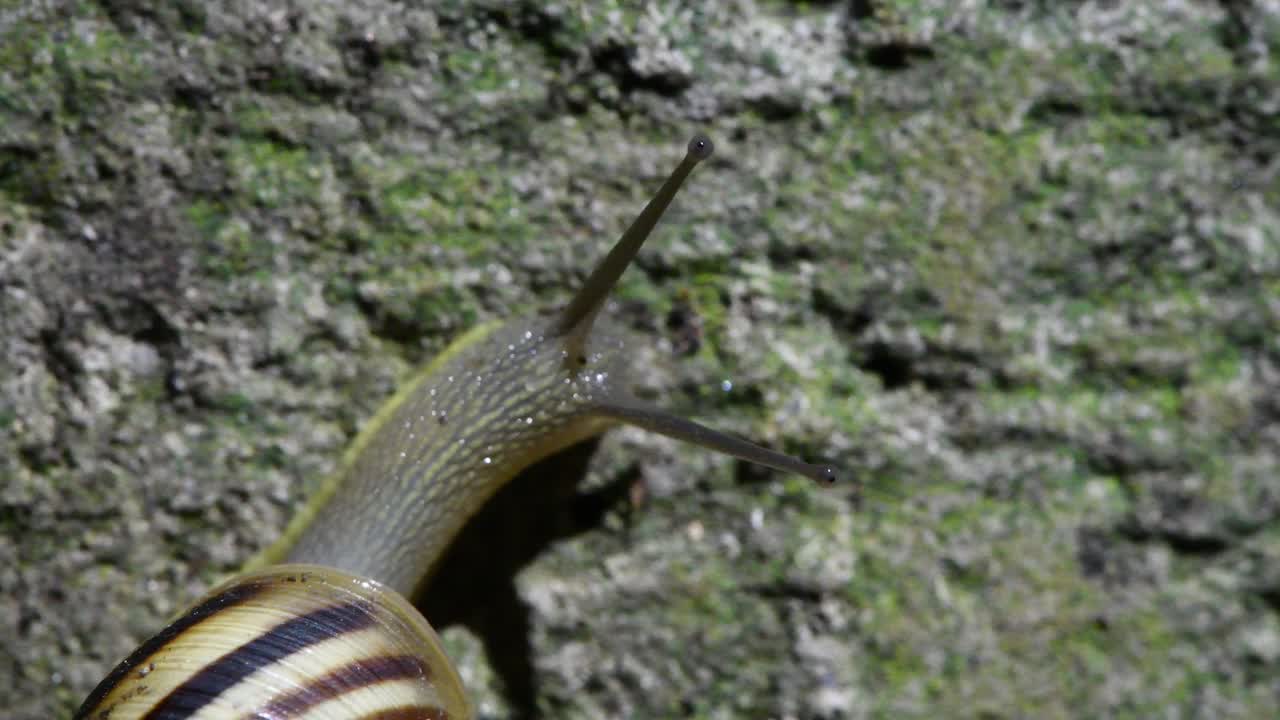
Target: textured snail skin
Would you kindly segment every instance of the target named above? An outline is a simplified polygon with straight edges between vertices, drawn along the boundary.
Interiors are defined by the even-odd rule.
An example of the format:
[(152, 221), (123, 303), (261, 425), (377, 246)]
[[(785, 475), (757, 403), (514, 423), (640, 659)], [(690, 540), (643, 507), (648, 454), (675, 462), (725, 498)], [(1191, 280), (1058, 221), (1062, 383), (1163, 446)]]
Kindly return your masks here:
[(534, 462), (619, 423), (627, 423), (765, 465), (830, 483), (835, 477), (831, 466), (812, 465), (715, 431), (643, 403), (630, 395), (625, 370), (632, 361), (622, 340), (595, 321), (610, 291), (695, 165), (711, 155), (711, 141), (696, 135), (679, 165), (562, 312), (549, 317), (529, 316), (470, 330), (400, 389), (358, 436), (334, 473), (290, 524), (280, 540), (246, 566), (246, 574), (211, 593), (127, 658), (92, 693), (75, 717), (97, 720), (177, 720), (181, 718), (278, 720), (307, 718), (390, 720), (471, 717), (458, 677), (427, 623), (405, 600), (420, 590), (462, 525), (512, 476)]
[(279, 561), (320, 563), (377, 579), (411, 597), (463, 524), (512, 476), (535, 461), (606, 429), (615, 422), (593, 413), (593, 406), (624, 386), (622, 367), (624, 344), (596, 328), (580, 357), (568, 358), (562, 338), (547, 336), (544, 321), (528, 319), (478, 328), (462, 338), (398, 392), (357, 439), (339, 469), (259, 563)]

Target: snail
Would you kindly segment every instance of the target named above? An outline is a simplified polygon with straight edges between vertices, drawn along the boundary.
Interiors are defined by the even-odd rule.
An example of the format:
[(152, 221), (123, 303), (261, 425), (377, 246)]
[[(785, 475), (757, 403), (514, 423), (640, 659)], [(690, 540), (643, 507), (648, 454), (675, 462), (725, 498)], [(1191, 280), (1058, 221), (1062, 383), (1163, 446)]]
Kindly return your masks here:
[(279, 541), (248, 563), (244, 572), (211, 592), (121, 662), (91, 693), (74, 717), (95, 720), (199, 718), (467, 718), (472, 714), (457, 674), (428, 623), (408, 601), (421, 590), (454, 536), (497, 489), (529, 464), (621, 423), (636, 426), (760, 464), (830, 484), (835, 479), (834, 467), (806, 463), (662, 411), (633, 397), (627, 390), (625, 342), (595, 322), (613, 287), (694, 167), (713, 153), (710, 139), (697, 134), (680, 163), (565, 308), (550, 318), (533, 316), (482, 325), (463, 335), (398, 391), (359, 434), (332, 475), (290, 523)]

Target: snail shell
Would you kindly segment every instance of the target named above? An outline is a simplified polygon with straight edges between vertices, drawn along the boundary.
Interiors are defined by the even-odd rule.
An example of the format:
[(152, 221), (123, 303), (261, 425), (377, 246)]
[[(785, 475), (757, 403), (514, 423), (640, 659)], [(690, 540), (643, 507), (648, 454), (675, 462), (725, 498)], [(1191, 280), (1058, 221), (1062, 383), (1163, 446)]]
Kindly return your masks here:
[(132, 653), (92, 693), (75, 717), (95, 720), (172, 719), (176, 718), (278, 720), (292, 718), (392, 720), (462, 718), (472, 717), (460, 681), (429, 624), (404, 597), (376, 582), (319, 565), (280, 565), (241, 576), (217, 588)]

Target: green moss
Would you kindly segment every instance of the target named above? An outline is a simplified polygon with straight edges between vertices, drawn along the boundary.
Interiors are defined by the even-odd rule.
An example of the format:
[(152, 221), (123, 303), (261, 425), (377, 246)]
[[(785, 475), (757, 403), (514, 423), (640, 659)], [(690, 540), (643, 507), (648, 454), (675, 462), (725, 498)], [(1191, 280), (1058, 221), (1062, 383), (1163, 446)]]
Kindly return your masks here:
[(1187, 27), (1174, 34), (1160, 45), (1153, 57), (1147, 62), (1145, 70), (1152, 84), (1185, 87), (1206, 81), (1230, 80), (1235, 70), (1236, 64), (1231, 52), (1220, 42), (1216, 28), (1209, 24), (1198, 27)]
[(290, 460), (285, 449), (278, 445), (271, 445), (255, 455), (253, 461), (254, 466), (260, 469), (281, 469), (289, 466)]
[(302, 148), (295, 148), (265, 139), (237, 138), (228, 143), (228, 165), (239, 194), (252, 203), (267, 209), (303, 204), (313, 199), (320, 190), (323, 179), (331, 174), (328, 158), (321, 153)]
[(507, 89), (510, 82), (519, 78), (516, 76), (507, 74), (502, 59), (491, 53), (468, 51), (460, 51), (449, 54), (445, 59), (444, 68), (455, 75), (455, 79), (477, 92), (497, 92)]
[[(49, 28), (39, 26), (15, 29), (7, 33), (0, 45), (0, 66), (11, 71), (18, 84), (0, 83), (0, 107), (30, 113), (51, 109), (55, 112), (53, 121), (61, 125), (74, 125), (96, 113), (110, 113), (111, 101), (140, 92), (154, 79), (140, 58), (143, 51), (134, 40), (121, 35), (110, 23), (87, 21), (76, 25), (69, 31), (55, 33)], [(71, 11), (86, 20), (98, 14), (86, 3), (78, 3)], [(54, 107), (39, 107), (50, 102)]]
[(1210, 342), (1204, 352), (1192, 367), (1191, 378), (1193, 383), (1209, 385), (1225, 385), (1238, 379), (1245, 367), (1239, 348), (1226, 342), (1221, 338), (1214, 338), (1218, 342)]
[(205, 199), (198, 199), (188, 206), (185, 213), (187, 218), (202, 237), (207, 240), (216, 240), (228, 219), (228, 211), (221, 203)]
[(366, 236), (360, 239), (363, 251), (369, 251), (374, 259), (385, 258), (402, 265), (407, 253), (415, 249), (457, 249), (469, 254), (489, 252), (496, 238), (513, 249), (522, 248), (537, 234), (536, 228), (524, 218), (527, 208), (512, 188), (501, 167), (434, 167), (420, 159), (411, 159), (368, 171), (366, 177), (370, 184), (368, 196), (373, 204), (375, 221)]
[(274, 133), (278, 133), (282, 121), (272, 109), (256, 98), (240, 99), (236, 104), (233, 114), (239, 137), (254, 138), (264, 141), (271, 137)]
[(250, 277), (264, 280), (273, 267), (277, 248), (254, 232), (247, 222), (237, 217), (219, 217), (216, 213), (204, 214), (204, 208), (195, 210), (196, 218), (207, 222), (202, 228), (214, 230), (214, 236), (202, 244), (201, 265), (211, 276), (224, 279)]
[(251, 416), (255, 403), (244, 394), (232, 392), (220, 396), (214, 399), (213, 404), (217, 409), (240, 422), (248, 421)]

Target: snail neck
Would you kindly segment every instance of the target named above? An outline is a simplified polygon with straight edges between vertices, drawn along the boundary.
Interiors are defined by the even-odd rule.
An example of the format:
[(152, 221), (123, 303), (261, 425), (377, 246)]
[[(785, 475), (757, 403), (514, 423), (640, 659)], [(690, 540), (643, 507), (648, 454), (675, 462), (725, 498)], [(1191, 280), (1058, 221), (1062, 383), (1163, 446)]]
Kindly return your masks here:
[(283, 538), (251, 563), (250, 568), (278, 562), (318, 563), (377, 580), (409, 595), (428, 579), (454, 537), (485, 502), (520, 470), (549, 455), (606, 429), (616, 422), (593, 411), (592, 405), (621, 375), (594, 348), (598, 334), (588, 349), (592, 373), (567, 369), (565, 339), (539, 334), (532, 319), (485, 325), (465, 335), (403, 387), (358, 436), (339, 467), (291, 523)]

